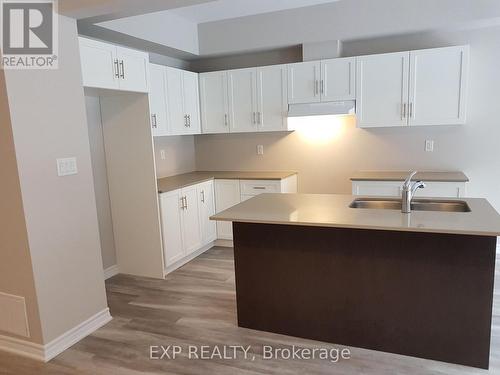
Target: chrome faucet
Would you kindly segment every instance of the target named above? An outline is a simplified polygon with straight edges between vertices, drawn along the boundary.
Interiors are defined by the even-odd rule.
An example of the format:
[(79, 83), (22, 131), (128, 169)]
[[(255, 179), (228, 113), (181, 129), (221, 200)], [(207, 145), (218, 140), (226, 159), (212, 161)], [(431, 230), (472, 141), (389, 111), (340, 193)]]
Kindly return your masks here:
[(411, 213), (411, 201), (416, 190), (420, 188), (425, 188), (425, 183), (421, 181), (416, 181), (412, 183), (411, 181), (413, 177), (418, 171), (412, 171), (405, 180), (402, 187), (402, 213)]

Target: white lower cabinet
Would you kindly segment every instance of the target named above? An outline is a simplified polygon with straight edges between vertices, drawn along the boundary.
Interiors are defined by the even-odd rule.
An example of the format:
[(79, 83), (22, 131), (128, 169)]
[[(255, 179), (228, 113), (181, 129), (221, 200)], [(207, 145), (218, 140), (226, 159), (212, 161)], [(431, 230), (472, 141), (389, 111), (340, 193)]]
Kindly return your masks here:
[[(240, 180), (235, 180), (217, 179), (215, 182), (215, 191), (216, 213), (220, 212), (241, 202), (240, 191)], [(232, 229), (232, 222), (217, 221), (217, 239), (232, 240), (233, 236)]]
[[(403, 181), (352, 181), (352, 195), (373, 196), (385, 196), (400, 197), (403, 183)], [(465, 187), (465, 182), (433, 182), (425, 182), (427, 186), (423, 189), (418, 189), (415, 194), (416, 197), (441, 197), (458, 198), (466, 196)]]
[(209, 181), (176, 190), (160, 194), (160, 204), (162, 228), (165, 268), (168, 272), (190, 260), (193, 254), (200, 250), (211, 242), (215, 240), (216, 236), (215, 231), (215, 224), (208, 219), (214, 212), (213, 181)]

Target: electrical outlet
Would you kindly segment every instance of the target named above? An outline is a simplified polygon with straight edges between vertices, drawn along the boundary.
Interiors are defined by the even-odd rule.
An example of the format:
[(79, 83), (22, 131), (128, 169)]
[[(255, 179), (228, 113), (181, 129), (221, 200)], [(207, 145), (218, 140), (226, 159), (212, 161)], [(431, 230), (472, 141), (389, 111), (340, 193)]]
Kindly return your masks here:
[(166, 154), (164, 149), (161, 149), (160, 152), (160, 158), (163, 160), (167, 159), (166, 158)]
[(77, 162), (75, 157), (70, 157), (72, 158), (64, 158), (56, 159), (57, 165), (57, 170), (58, 176), (64, 176), (73, 175), (78, 173), (77, 166)]
[(434, 141), (432, 140), (426, 140), (425, 143), (425, 151), (428, 152), (433, 152), (434, 148)]
[(257, 145), (257, 155), (263, 155), (264, 153), (264, 146), (262, 145)]

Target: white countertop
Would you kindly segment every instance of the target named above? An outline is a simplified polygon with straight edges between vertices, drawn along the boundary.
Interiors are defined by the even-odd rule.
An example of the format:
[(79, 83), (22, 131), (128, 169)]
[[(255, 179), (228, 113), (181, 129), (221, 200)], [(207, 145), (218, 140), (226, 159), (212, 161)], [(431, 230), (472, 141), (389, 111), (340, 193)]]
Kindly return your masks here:
[(466, 201), (472, 212), (448, 212), (414, 211), (410, 214), (403, 214), (397, 210), (369, 209), (350, 208), (349, 204), (360, 196), (344, 195), (306, 194), (262, 194), (214, 215), (211, 219), (224, 221), (311, 226), (401, 231), (443, 233), (472, 235), (495, 236), (500, 235), (500, 216), (486, 199), (472, 198), (464, 198), (458, 200)]

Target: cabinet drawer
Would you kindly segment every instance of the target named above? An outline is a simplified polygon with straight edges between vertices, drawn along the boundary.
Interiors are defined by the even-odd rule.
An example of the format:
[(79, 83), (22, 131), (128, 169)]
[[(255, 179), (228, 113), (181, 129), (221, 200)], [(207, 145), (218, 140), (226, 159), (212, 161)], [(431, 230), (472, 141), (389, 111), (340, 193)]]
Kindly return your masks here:
[(241, 195), (257, 195), (263, 193), (279, 193), (281, 190), (281, 181), (255, 180), (241, 180), (240, 185)]

